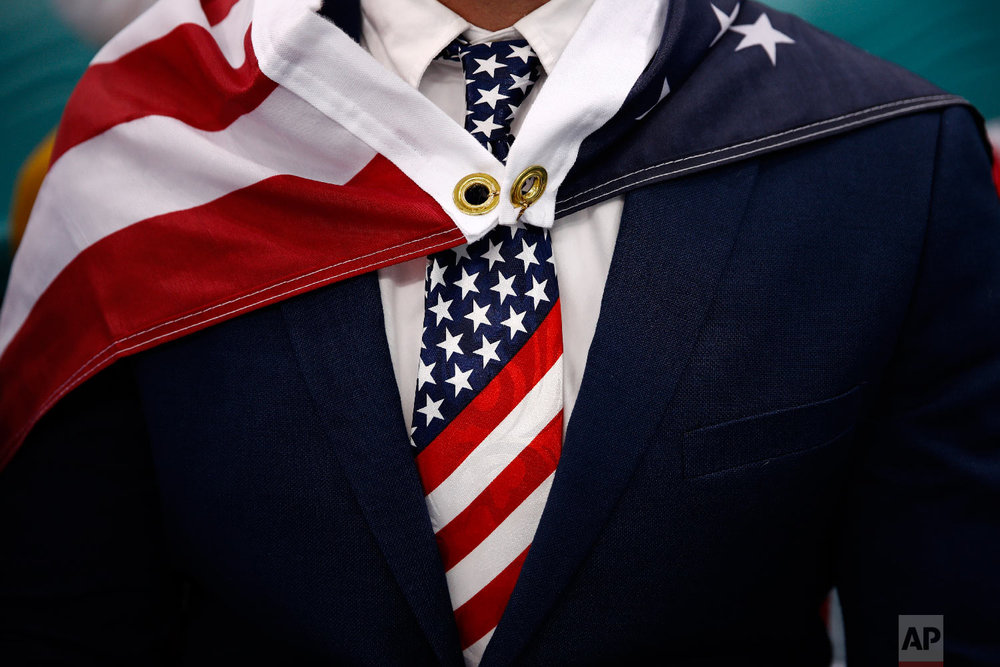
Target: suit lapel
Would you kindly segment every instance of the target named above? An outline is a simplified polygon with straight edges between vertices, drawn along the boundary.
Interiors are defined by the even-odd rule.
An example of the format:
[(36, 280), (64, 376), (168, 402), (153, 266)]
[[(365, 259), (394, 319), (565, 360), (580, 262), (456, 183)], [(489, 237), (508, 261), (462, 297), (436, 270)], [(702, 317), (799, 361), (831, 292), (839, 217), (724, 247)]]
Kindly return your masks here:
[(282, 303), (282, 308), (305, 380), (323, 418), (327, 433), (385, 558), (441, 664), (461, 664), (461, 653), (443, 570), (424, 501), (423, 492), (407, 436), (384, 329), (384, 323), (376, 273), (370, 273)]
[(665, 411), (690, 354), (734, 244), (755, 179), (757, 163), (744, 163), (708, 174), (637, 190), (627, 196), (620, 230), (601, 306), (601, 312), (578, 398), (568, 429), (554, 483), (535, 538), (503, 617), (484, 655), (483, 666), (510, 664), (526, 646), (590, 550), (625, 487)]

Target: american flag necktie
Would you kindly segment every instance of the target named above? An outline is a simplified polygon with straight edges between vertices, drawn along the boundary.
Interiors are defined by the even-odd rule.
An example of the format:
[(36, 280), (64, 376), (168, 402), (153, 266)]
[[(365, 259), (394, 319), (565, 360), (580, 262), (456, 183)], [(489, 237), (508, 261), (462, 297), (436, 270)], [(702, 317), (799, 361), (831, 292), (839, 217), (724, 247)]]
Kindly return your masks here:
[[(560, 454), (562, 431), (562, 331), (554, 261), (548, 231), (522, 225), (496, 228), (480, 241), (429, 256), (425, 287), (425, 314), (415, 402), (412, 436), (425, 497), (443, 562), (466, 664), (477, 665), (505, 609), (539, 522)], [(441, 56), (462, 61), (466, 77), (467, 129), (503, 162), (511, 144), (510, 123), (540, 74), (540, 62), (524, 39), (472, 45), (454, 42)]]

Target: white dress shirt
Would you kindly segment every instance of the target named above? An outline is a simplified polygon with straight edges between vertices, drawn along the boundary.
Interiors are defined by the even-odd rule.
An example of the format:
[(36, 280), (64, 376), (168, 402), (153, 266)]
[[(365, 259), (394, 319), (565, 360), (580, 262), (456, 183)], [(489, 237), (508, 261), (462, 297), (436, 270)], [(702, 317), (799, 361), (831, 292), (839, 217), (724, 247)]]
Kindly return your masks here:
[[(564, 49), (594, 0), (552, 0), (516, 22), (511, 28), (491, 33), (473, 25), (435, 0), (362, 0), (362, 43), (377, 61), (421, 92), (458, 123), (465, 124), (465, 77), (460, 63), (434, 58), (459, 35), (473, 43), (520, 38), (526, 39), (540, 59), (544, 72), (530, 95), (521, 106), (512, 126), (513, 136), (530, 111), (532, 100), (545, 82), (546, 74), (555, 68)], [(557, 220), (551, 231), (562, 309), (564, 356), (564, 431), (580, 388), (588, 352), (599, 316), (600, 304), (615, 244), (623, 203), (618, 197)], [(425, 257), (378, 271), (387, 338), (408, 430), (411, 424), (424, 313)]]

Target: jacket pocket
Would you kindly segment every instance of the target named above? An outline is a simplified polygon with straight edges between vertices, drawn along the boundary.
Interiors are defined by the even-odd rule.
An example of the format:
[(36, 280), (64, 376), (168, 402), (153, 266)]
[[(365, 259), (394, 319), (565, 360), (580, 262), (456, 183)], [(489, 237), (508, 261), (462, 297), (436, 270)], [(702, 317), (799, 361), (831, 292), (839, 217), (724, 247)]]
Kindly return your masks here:
[(861, 402), (863, 383), (846, 392), (834, 397), (790, 408), (786, 408), (703, 427), (684, 433), (682, 439), (683, 473), (687, 479), (818, 447), (838, 439), (851, 431), (856, 422)]

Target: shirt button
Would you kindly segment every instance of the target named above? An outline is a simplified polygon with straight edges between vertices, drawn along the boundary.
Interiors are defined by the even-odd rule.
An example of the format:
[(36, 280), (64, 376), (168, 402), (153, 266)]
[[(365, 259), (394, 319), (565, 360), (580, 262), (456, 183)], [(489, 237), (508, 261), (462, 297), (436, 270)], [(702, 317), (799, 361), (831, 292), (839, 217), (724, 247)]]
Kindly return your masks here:
[(526, 169), (514, 180), (511, 190), (511, 201), (515, 207), (519, 208), (523, 211), (537, 201), (544, 193), (547, 183), (547, 172), (543, 167), (536, 165)]
[(483, 215), (495, 209), (499, 203), (500, 189), (498, 181), (487, 173), (473, 173), (462, 178), (455, 187), (453, 195), (455, 204), (462, 213), (469, 215)]

